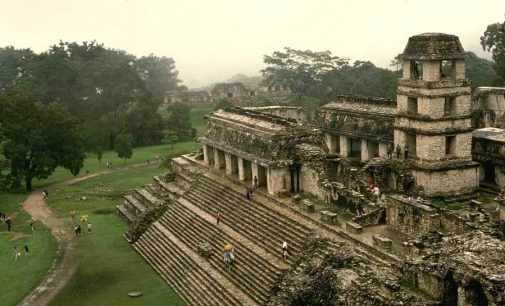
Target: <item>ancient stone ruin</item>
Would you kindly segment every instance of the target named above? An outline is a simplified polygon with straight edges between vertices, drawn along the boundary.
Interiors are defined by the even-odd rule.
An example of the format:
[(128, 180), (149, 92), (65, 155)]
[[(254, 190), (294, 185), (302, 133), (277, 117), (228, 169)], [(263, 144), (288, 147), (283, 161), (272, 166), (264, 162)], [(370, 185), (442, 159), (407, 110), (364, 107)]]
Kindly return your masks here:
[[(209, 114), (207, 132), (200, 140), (202, 150), (172, 159), (171, 169), (165, 176), (155, 177), (153, 183), (127, 195), (117, 209), (130, 225), (127, 237), (134, 249), (191, 305), (423, 305), (466, 306), (505, 305), (505, 191), (505, 133), (502, 129), (505, 105), (504, 88), (478, 88), (473, 93), (465, 76), (464, 50), (457, 36), (435, 33), (411, 36), (402, 55), (403, 75), (398, 84), (396, 101), (375, 97), (340, 96), (321, 107), (317, 118), (307, 121), (301, 108), (278, 106), (222, 109)], [(225, 250), (235, 254), (235, 263), (229, 265), (222, 260)], [(282, 247), (287, 242), (287, 259)]]

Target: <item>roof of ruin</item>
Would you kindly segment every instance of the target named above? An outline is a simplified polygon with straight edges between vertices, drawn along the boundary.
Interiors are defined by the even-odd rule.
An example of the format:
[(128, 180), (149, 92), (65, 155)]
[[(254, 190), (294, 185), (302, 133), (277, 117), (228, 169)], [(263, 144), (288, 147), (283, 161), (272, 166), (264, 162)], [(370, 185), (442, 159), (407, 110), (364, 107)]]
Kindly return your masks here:
[(490, 140), (492, 141), (505, 143), (505, 130), (503, 129), (496, 128), (492, 127), (487, 127), (489, 128), (485, 128), (474, 130), (473, 132), (473, 136), (474, 138), (478, 138)]
[(396, 101), (389, 99), (376, 97), (354, 96), (341, 95), (337, 97), (335, 101), (326, 104), (321, 107), (322, 110), (340, 110), (345, 111), (365, 113), (381, 115), (393, 116), (396, 112)]
[(478, 87), (474, 90), (473, 95), (475, 97), (477, 97), (486, 96), (490, 94), (505, 95), (505, 87)]
[(273, 133), (281, 133), (286, 132), (289, 127), (296, 126), (296, 121), (281, 117), (240, 108), (229, 108), (225, 110), (221, 109), (211, 114), (211, 119), (220, 119), (244, 125)]
[(410, 37), (402, 55), (402, 59), (407, 60), (433, 60), (456, 59), (464, 59), (465, 53), (458, 37), (454, 35), (439, 33), (424, 33)]
[(256, 110), (271, 110), (284, 109), (301, 110), (299, 111), (303, 110), (303, 107), (295, 106), (288, 106), (278, 105), (274, 105), (272, 106), (268, 106), (250, 107), (244, 107), (243, 109), (255, 111)]

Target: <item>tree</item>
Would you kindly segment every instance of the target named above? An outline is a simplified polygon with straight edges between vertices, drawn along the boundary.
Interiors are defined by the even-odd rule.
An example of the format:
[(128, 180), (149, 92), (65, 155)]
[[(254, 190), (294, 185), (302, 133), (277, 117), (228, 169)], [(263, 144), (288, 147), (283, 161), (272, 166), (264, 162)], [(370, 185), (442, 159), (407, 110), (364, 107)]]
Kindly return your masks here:
[(69, 170), (73, 175), (77, 175), (82, 167), (85, 156), (83, 142), (80, 134), (78, 121), (60, 104), (54, 102), (46, 104), (40, 103), (33, 97), (12, 89), (3, 92), (0, 96), (0, 119), (2, 133), (6, 140), (3, 146), (4, 155), (10, 162), (10, 176), (15, 187), (20, 185), (23, 179), (27, 190), (32, 191), (32, 178), (44, 179), (50, 176), (58, 166)]
[(153, 54), (149, 54), (151, 55), (142, 57), (136, 61), (136, 65), (138, 73), (144, 81), (147, 89), (155, 99), (162, 100), (162, 99), (167, 91), (177, 89), (180, 80), (178, 78), (178, 72), (175, 67), (175, 62), (172, 58), (162, 57), (158, 57)]
[(132, 148), (133, 150), (133, 138), (131, 134), (121, 134), (117, 136), (115, 143), (115, 148), (114, 148), (117, 153), (118, 157), (123, 159), (126, 164), (126, 159), (128, 159), (132, 157), (133, 153)]
[(181, 103), (172, 103), (166, 107), (167, 115), (165, 119), (165, 127), (168, 132), (177, 135), (179, 139), (187, 138), (191, 138), (195, 136), (195, 132), (191, 125), (190, 114), (190, 108), (188, 105)]
[(328, 72), (336, 70), (348, 65), (349, 60), (345, 58), (341, 58), (337, 56), (333, 56), (330, 51), (324, 51), (298, 50), (287, 47), (283, 51), (277, 51), (270, 55), (264, 56), (264, 61), (267, 67), (262, 70), (264, 78), (264, 84), (268, 86), (283, 85), (288, 86), (292, 92), (300, 98), (303, 96), (318, 96), (323, 89), (321, 86), (323, 79)]
[(496, 64), (496, 71), (501, 78), (505, 81), (505, 22), (501, 23), (496, 23), (488, 25), (488, 26), (482, 37), (480, 38), (481, 44), (484, 50), (491, 51), (493, 59)]
[(479, 57), (472, 52), (466, 52), (465, 58), (466, 68), (466, 76), (471, 82), (472, 88), (483, 86), (500, 86), (503, 81), (497, 73), (495, 69), (495, 63), (489, 60), (484, 59)]

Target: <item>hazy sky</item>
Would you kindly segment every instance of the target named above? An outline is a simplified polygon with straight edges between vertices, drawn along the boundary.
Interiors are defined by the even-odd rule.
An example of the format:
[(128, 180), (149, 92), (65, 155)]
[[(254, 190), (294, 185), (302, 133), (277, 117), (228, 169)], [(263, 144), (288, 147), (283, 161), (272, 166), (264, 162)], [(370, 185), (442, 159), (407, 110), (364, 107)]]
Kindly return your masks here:
[(367, 59), (384, 68), (395, 55), (402, 52), (409, 36), (425, 32), (443, 32), (459, 35), (465, 49), (475, 51), (483, 55), (478, 40), (488, 24), (505, 20), (505, 0), (302, 0), (177, 0), (0, 0), (0, 46), (30, 47), (36, 51), (42, 51), (60, 40), (71, 41), (98, 40), (107, 46), (126, 50), (136, 55), (156, 54), (174, 58), (182, 80), (190, 87), (202, 86), (212, 82), (225, 80), (237, 73), (257, 74), (262, 67), (262, 57), (286, 46), (300, 49), (331, 50), (335, 55), (358, 59)]

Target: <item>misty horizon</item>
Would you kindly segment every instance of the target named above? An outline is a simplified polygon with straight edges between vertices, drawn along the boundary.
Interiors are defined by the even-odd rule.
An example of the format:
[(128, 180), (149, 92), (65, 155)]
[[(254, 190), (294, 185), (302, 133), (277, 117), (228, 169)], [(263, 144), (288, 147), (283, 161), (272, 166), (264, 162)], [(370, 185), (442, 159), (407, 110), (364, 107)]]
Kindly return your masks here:
[(372, 1), (356, 1), (350, 4), (339, 1), (319, 1), (313, 4), (306, 1), (288, 1), (240, 3), (225, 0), (208, 2), (200, 1), (187, 1), (183, 3), (174, 3), (170, 1), (152, 1), (148, 3), (132, 0), (112, 0), (104, 4), (94, 0), (85, 2), (56, 0), (49, 3), (35, 3), (26, 0), (5, 4), (0, 22), (0, 47), (12, 45), (16, 48), (28, 48), (40, 53), (60, 41), (90, 41), (95, 40), (109, 48), (120, 49), (137, 56), (153, 54), (174, 58), (182, 83), (190, 88), (204, 87), (213, 83), (225, 81), (238, 74), (257, 77), (263, 67), (263, 56), (287, 47), (318, 51), (329, 50), (336, 56), (348, 58), (352, 61), (365, 60), (387, 69), (392, 59), (402, 51), (410, 36), (426, 32), (442, 32), (459, 36), (466, 51), (471, 51), (482, 57), (490, 58), (490, 54), (482, 50), (479, 39), (488, 25), (504, 18), (505, 2), (492, 0), (476, 6), (469, 1), (453, 1), (438, 3), (434, 0), (422, 1), (396, 0), (383, 4)]

